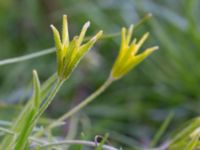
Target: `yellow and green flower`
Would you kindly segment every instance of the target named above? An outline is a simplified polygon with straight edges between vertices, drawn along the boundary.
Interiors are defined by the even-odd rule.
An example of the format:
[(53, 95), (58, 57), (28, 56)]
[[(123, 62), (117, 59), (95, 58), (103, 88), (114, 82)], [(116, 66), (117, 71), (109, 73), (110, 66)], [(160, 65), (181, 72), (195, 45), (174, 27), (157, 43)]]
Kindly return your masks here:
[(132, 24), (129, 28), (130, 29), (122, 28), (121, 33), (121, 47), (117, 58), (112, 68), (111, 73), (111, 78), (115, 79), (119, 79), (120, 78), (126, 74), (132, 69), (136, 66), (141, 62), (153, 52), (158, 49), (158, 46), (156, 46), (148, 48), (143, 52), (139, 54), (138, 55), (138, 51), (141, 47), (150, 34), (146, 32), (138, 42), (135, 38), (131, 41), (134, 28)]
[(57, 60), (57, 72), (60, 79), (67, 79), (73, 71), (85, 54), (89, 51), (96, 41), (100, 38), (103, 33), (104, 32), (100, 31), (87, 42), (83, 44), (84, 38), (87, 30), (90, 25), (90, 22), (86, 22), (83, 27), (79, 36), (75, 36), (72, 41), (70, 41), (69, 36), (68, 27), (67, 16), (63, 14), (62, 40), (59, 33), (57, 29), (52, 25), (50, 26), (52, 29), (54, 36), (55, 44), (56, 48)]

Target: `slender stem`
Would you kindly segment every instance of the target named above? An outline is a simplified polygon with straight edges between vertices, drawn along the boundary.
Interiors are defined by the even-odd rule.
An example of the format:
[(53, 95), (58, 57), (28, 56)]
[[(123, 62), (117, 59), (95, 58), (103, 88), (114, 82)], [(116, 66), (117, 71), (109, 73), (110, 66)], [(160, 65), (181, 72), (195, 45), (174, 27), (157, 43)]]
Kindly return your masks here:
[(3, 60), (0, 60), (0, 66), (4, 65), (9, 64), (20, 62), (31, 59), (39, 57), (50, 54), (55, 52), (55, 48), (53, 47), (54, 48), (50, 48), (42, 50), (38, 52), (33, 53), (22, 56), (11, 58)]
[(152, 18), (152, 14), (150, 13), (149, 13), (145, 14), (145, 15), (136, 25), (135, 23), (134, 30), (136, 30), (137, 29), (147, 21), (151, 18)]
[(8, 134), (14, 135), (16, 134), (12, 131), (8, 129), (1, 127), (0, 126), (0, 131), (5, 133)]
[(59, 118), (54, 122), (47, 127), (47, 130), (49, 130), (56, 126), (57, 123), (60, 122), (64, 121), (65, 120), (73, 115), (79, 111), (90, 103), (104, 91), (105, 91), (113, 81), (113, 78), (109, 77), (104, 83), (105, 84), (101, 84), (103, 85), (101, 86), (93, 93), (79, 104), (73, 108), (68, 112), (64, 114), (64, 115)]
[[(69, 145), (69, 144), (72, 145), (84, 145), (88, 146), (95, 147), (99, 145), (99, 143), (92, 142), (92, 141), (76, 140), (66, 140), (64, 141), (56, 142), (43, 145), (44, 146), (40, 146), (41, 149), (43, 149), (54, 146)], [(106, 150), (118, 150), (118, 149), (108, 145), (103, 145), (102, 148)]]

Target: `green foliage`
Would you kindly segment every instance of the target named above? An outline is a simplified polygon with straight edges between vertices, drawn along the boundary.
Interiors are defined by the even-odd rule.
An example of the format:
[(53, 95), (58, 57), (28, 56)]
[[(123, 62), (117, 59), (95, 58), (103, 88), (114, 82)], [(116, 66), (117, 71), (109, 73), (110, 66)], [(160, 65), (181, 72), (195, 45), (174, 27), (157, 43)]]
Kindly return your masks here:
[(177, 132), (175, 134), (172, 138), (169, 143), (169, 148), (173, 150), (178, 149), (184, 149), (191, 150), (195, 149), (199, 147), (199, 140), (196, 138), (198, 138), (200, 134), (199, 133), (200, 119), (198, 118), (196, 118), (189, 122), (181, 129)]
[[(116, 47), (119, 46), (119, 31), (122, 26), (128, 26), (133, 23), (136, 24), (140, 18), (150, 11), (153, 15), (153, 18), (142, 26), (135, 32), (134, 37), (139, 38), (145, 31), (150, 31), (151, 39), (149, 43), (145, 43), (144, 47), (151, 45), (159, 45), (160, 51), (153, 55), (149, 58), (137, 68), (118, 83), (114, 83), (106, 92), (79, 114), (77, 123), (76, 134), (71, 138), (78, 139), (82, 130), (87, 136), (86, 141), (91, 141), (95, 135), (103, 133), (110, 133), (111, 145), (122, 146), (124, 150), (142, 149), (145, 147), (167, 147), (171, 150), (184, 149), (193, 149), (200, 146), (198, 139), (199, 137), (199, 122), (197, 118), (186, 124), (184, 123), (199, 115), (199, 87), (200, 73), (199, 69), (200, 43), (199, 45), (200, 33), (199, 9), (200, 3), (198, 0), (183, 0), (179, 1), (167, 0), (130, 0), (125, 2), (121, 0), (111, 1), (71, 0), (47, 1), (23, 0), (17, 3), (10, 0), (0, 2), (0, 61), (0, 76), (0, 119), (0, 139), (7, 147), (9, 142), (13, 141), (20, 131), (27, 131), (20, 134), (21, 138), (17, 140), (19, 150), (23, 144), (27, 149), (28, 141), (37, 145), (45, 145), (38, 136), (42, 134), (43, 138), (51, 143), (56, 142), (60, 137), (65, 138), (70, 129), (67, 125), (63, 125), (63, 121), (57, 122), (56, 127), (51, 133), (43, 128), (53, 123), (58, 120), (52, 118), (57, 118), (65, 113), (91, 93), (91, 90), (99, 86), (105, 79), (113, 63), (114, 57), (117, 53)], [(35, 81), (35, 88), (33, 96), (31, 94), (30, 81), (31, 71), (36, 68), (40, 75), (41, 86), (40, 93), (41, 100), (46, 100), (53, 89), (58, 76), (54, 75), (48, 81), (44, 81), (55, 71), (55, 60), (54, 56), (55, 48), (45, 49), (53, 46), (53, 40), (49, 28), (49, 24), (60, 24), (60, 18), (63, 13), (69, 15), (70, 23), (70, 34), (73, 35), (79, 30), (84, 22), (89, 19), (93, 24), (88, 32), (92, 34), (98, 29), (103, 29), (105, 34), (94, 50), (85, 57), (67, 84), (64, 84), (55, 100), (42, 118), (37, 116), (37, 124), (30, 121), (34, 113), (33, 108), (39, 104), (43, 104), (43, 111), (50, 103), (46, 101), (37, 101), (38, 93), (36, 88), (39, 84)], [(169, 123), (166, 116), (172, 111), (174, 112), (173, 120)], [(79, 149), (75, 146), (65, 147), (68, 149)], [(36, 127), (27, 128), (28, 124), (32, 124)], [(65, 148), (63, 145), (55, 148), (53, 149)], [(66, 123), (70, 122), (71, 118), (67, 118)], [(86, 147), (77, 145), (82, 149)], [(27, 139), (28, 132), (31, 136)], [(38, 116), (44, 112), (41, 110)], [(0, 149), (4, 148), (1, 143)], [(5, 59), (12, 57), (16, 59)], [(179, 129), (176, 133), (172, 131)], [(43, 149), (38, 146), (36, 149)], [(4, 65), (12, 63), (14, 65)], [(181, 129), (182, 123), (185, 124)], [(24, 106), (27, 101), (29, 103)]]

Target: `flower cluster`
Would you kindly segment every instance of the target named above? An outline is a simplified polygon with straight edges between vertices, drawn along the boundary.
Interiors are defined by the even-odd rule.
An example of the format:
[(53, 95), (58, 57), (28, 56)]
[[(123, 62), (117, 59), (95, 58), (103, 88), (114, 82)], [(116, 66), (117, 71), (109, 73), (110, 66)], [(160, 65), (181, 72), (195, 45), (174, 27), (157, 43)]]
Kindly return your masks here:
[(144, 34), (141, 39), (137, 42), (136, 38), (131, 41), (132, 36), (134, 27), (131, 25), (128, 30), (128, 32), (126, 28), (122, 28), (121, 33), (121, 46), (118, 57), (117, 58), (112, 68), (111, 73), (111, 77), (114, 79), (118, 79), (125, 75), (126, 74), (137, 65), (141, 62), (153, 52), (158, 49), (158, 46), (153, 46), (155, 47), (148, 48), (143, 52), (141, 54), (137, 54), (138, 52), (138, 51), (148, 37), (149, 33)]
[(69, 39), (68, 27), (67, 16), (63, 14), (62, 40), (59, 33), (57, 29), (52, 25), (50, 26), (52, 29), (54, 36), (55, 44), (56, 48), (57, 60), (57, 72), (60, 79), (63, 80), (67, 79), (76, 67), (85, 54), (89, 51), (94, 44), (101, 36), (103, 32), (101, 31), (100, 31), (93, 37), (87, 42), (83, 44), (82, 43), (84, 40), (85, 35), (87, 30), (90, 25), (90, 22), (86, 22), (82, 29), (80, 34), (79, 36), (75, 36), (71, 42)]

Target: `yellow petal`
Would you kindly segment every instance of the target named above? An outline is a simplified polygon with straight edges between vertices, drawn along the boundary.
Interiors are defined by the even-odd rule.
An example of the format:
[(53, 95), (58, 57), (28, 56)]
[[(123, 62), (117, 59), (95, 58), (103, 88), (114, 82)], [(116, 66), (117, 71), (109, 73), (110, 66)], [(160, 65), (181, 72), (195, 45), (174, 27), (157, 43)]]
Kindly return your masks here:
[(78, 36), (75, 36), (71, 42), (70, 41), (69, 45), (67, 49), (67, 52), (64, 58), (65, 60), (64, 59), (64, 64), (67, 64), (70, 60), (73, 53), (73, 52), (77, 46)]
[(85, 34), (87, 30), (90, 25), (90, 22), (89, 21), (85, 23), (83, 27), (79, 36), (78, 43), (78, 45), (82, 45), (81, 44), (84, 38)]
[(140, 39), (136, 45), (136, 52), (134, 53), (138, 53), (137, 52), (143, 44), (148, 37), (149, 35), (148, 31), (147, 33), (144, 34), (141, 39)]
[(119, 49), (124, 49), (126, 46), (126, 28), (123, 27), (121, 31), (121, 48)]
[(147, 48), (144, 52), (138, 55), (135, 56), (143, 60), (144, 59), (150, 55), (150, 54), (156, 50), (160, 49), (159, 48), (158, 46), (154, 46), (154, 47)]
[(57, 50), (61, 50), (62, 49), (62, 45), (59, 32), (58, 31), (53, 25), (50, 25), (51, 28), (53, 32), (54, 36), (55, 45), (57, 49)]
[(63, 20), (62, 33), (62, 43), (66, 48), (69, 44), (69, 39), (68, 26), (67, 15), (63, 15)]
[(136, 42), (137, 41), (136, 38), (131, 42), (130, 48), (131, 52), (131, 56), (134, 56), (135, 55), (137, 51)]
[(90, 41), (89, 41), (85, 44), (80, 47), (78, 54), (81, 56), (85, 54), (86, 52), (90, 50), (90, 49), (98, 39), (102, 36), (103, 32), (104, 31), (100, 31), (93, 37), (92, 37)]
[(140, 63), (146, 58), (153, 52), (156, 50), (158, 50), (159, 47), (158, 46), (154, 46), (156, 47), (147, 48), (144, 52), (140, 54), (135, 56), (135, 57), (132, 58), (132, 60), (130, 59), (125, 66), (125, 68), (127, 68), (131, 69)]
[(123, 76), (133, 69), (135, 67), (140, 63), (153, 52), (158, 49), (158, 46), (154, 46), (156, 47), (152, 47), (147, 49), (142, 53), (138, 55), (133, 57), (129, 57), (129, 59), (125, 62), (124, 63), (122, 68), (121, 66), (121, 69), (117, 72), (119, 73), (115, 74), (115, 78), (119, 78)]
[(71, 64), (73, 67), (74, 69), (76, 66), (85, 55), (90, 49), (98, 39), (102, 36), (103, 32), (104, 31), (99, 31), (92, 39), (85, 44), (80, 47), (79, 51), (77, 51), (77, 53), (71, 62)]
[(63, 61), (63, 59), (64, 55), (63, 57), (62, 47), (62, 43), (61, 42), (59, 33), (57, 29), (52, 25), (50, 26), (53, 32), (54, 36), (55, 45), (57, 50), (56, 52), (57, 58), (57, 71), (59, 76), (62, 71)]
[(126, 43), (128, 46), (131, 40), (132, 35), (134, 27), (133, 24), (129, 27), (129, 28), (126, 40), (127, 40)]

